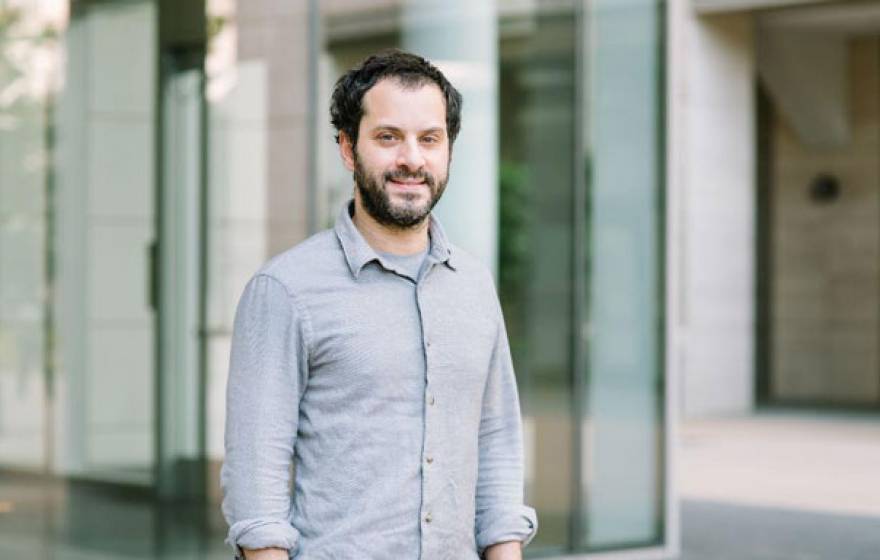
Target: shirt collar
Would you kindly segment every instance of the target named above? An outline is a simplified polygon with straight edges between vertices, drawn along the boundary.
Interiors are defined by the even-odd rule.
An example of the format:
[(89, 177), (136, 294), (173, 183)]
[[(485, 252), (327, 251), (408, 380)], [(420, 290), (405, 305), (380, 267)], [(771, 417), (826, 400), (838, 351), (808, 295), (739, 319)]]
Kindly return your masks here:
[[(366, 241), (353, 222), (354, 200), (350, 198), (340, 209), (334, 229), (342, 247), (348, 265), (353, 276), (357, 278), (361, 270), (365, 265), (374, 260), (379, 260), (378, 254)], [(450, 269), (455, 270), (455, 263), (452, 248), (440, 223), (432, 213), (429, 217), (430, 250), (429, 257), (436, 262), (446, 264)]]

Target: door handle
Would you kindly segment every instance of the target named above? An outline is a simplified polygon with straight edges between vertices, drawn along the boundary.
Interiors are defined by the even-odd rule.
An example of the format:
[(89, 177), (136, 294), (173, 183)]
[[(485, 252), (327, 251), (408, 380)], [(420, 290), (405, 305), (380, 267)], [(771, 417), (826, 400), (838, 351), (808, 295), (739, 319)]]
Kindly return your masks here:
[(150, 243), (147, 248), (147, 276), (147, 300), (148, 306), (153, 312), (158, 312), (159, 296), (159, 245), (158, 241), (154, 239)]

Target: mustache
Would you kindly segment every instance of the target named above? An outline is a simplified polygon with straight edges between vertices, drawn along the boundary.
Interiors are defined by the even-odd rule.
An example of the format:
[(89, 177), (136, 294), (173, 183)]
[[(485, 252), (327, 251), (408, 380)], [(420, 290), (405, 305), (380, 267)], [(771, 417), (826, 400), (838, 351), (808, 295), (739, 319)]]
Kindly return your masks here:
[(436, 182), (434, 178), (431, 174), (424, 171), (415, 172), (411, 172), (404, 170), (388, 171), (384, 175), (384, 181), (415, 180), (420, 180), (425, 182), (430, 187), (434, 187)]

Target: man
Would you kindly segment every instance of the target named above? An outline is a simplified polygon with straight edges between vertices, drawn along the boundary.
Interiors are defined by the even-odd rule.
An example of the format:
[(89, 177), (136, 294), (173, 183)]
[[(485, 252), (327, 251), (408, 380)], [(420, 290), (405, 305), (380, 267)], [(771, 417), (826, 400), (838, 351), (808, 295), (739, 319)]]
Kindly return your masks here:
[[(226, 456), (221, 475), (224, 514), (230, 525), (228, 542), (249, 560), (473, 559), (518, 560), (537, 527), (534, 510), (523, 504), (522, 441), (518, 399), (504, 324), (490, 273), (474, 259), (449, 243), (431, 211), (446, 187), (452, 146), (460, 127), (461, 96), (437, 68), (419, 56), (388, 50), (366, 60), (337, 81), (330, 108), (342, 159), (355, 178), (354, 199), (341, 209), (335, 228), (318, 234), (268, 262), (248, 283), (236, 313), (227, 394)], [(297, 465), (291, 500), (291, 461)]]

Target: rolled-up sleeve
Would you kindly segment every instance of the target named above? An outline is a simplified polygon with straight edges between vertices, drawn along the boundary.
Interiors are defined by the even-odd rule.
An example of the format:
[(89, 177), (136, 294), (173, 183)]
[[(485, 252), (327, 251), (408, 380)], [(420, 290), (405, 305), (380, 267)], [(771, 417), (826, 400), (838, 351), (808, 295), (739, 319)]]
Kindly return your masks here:
[(291, 466), (298, 425), (299, 403), (307, 380), (309, 325), (307, 318), (297, 306), (293, 295), (275, 278), (260, 273), (248, 283), (238, 305), (234, 322), (226, 403), (225, 455), (220, 478), (223, 495), (222, 511), (230, 527), (226, 542), (235, 548), (236, 558), (242, 557), (241, 548), (254, 549), (273, 547), (287, 549), (291, 557), (300, 535), (290, 521), (291, 493)]
[(476, 543), (480, 554), (491, 545), (509, 541), (521, 541), (525, 547), (533, 538), (537, 530), (536, 510), (524, 504), (523, 487), (523, 459), (522, 426), (517, 388), (504, 322), (499, 310), (498, 327), (483, 400), (479, 439), (479, 466), (476, 496)]

